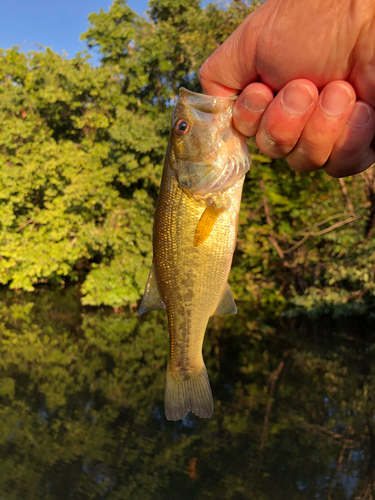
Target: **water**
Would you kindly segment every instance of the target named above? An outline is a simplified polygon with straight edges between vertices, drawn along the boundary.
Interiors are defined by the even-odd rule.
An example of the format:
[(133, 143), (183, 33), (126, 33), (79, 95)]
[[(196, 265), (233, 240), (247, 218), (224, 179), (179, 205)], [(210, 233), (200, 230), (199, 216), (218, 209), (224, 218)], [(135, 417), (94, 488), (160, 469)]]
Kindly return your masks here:
[(302, 319), (260, 322), (249, 315), (245, 304), (240, 304), (238, 316), (213, 318), (206, 335), (204, 354), (213, 389), (215, 409), (211, 420), (202, 420), (190, 415), (182, 422), (165, 421), (163, 406), (164, 379), (168, 345), (165, 311), (153, 311), (138, 319), (136, 312), (81, 308), (76, 288), (65, 291), (39, 291), (34, 294), (2, 293), (0, 302), (0, 500), (113, 500), (189, 500), (250, 500), (372, 499), (374, 494), (375, 434), (375, 358), (374, 318), (349, 318), (331, 323), (327, 318), (313, 323)]

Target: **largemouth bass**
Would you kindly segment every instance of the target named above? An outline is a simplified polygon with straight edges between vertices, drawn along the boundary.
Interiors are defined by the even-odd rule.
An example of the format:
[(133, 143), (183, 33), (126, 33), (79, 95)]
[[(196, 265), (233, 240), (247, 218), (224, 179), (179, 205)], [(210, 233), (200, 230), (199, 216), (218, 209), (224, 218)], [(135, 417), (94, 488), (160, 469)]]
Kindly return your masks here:
[(167, 309), (170, 340), (170, 352), (167, 368), (165, 395), (165, 413), (168, 420), (181, 420), (191, 411), (201, 417), (211, 418), (213, 408), (212, 392), (202, 354), (202, 346), (208, 319), (215, 314), (235, 314), (237, 309), (227, 282), (236, 243), (238, 219), (244, 176), (249, 169), (251, 161), (244, 137), (232, 127), (233, 106), (236, 97), (223, 98), (197, 94), (182, 88), (172, 118), (172, 124), (154, 222), (153, 245), (153, 262), (140, 308), (139, 315), (151, 309), (162, 308)]

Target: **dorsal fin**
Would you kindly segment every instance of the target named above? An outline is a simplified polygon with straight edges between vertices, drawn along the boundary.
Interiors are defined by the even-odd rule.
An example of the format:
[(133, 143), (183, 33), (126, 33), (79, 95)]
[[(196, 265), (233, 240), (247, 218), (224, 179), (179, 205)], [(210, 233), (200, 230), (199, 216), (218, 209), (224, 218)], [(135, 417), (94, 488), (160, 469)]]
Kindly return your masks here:
[(227, 284), (224, 292), (220, 302), (219, 303), (213, 315), (236, 314), (237, 312), (237, 307), (234, 300), (232, 293), (231, 293), (229, 285)]
[(155, 275), (154, 268), (154, 264), (152, 264), (150, 270), (148, 280), (146, 285), (144, 294), (142, 298), (139, 310), (139, 316), (146, 312), (150, 310), (161, 308), (167, 309), (160, 295), (159, 289)]
[(220, 214), (224, 211), (223, 207), (217, 209), (215, 202), (213, 202), (207, 206), (202, 215), (200, 219), (196, 228), (193, 245), (196, 247), (203, 243), (207, 239), (211, 233), (215, 223)]

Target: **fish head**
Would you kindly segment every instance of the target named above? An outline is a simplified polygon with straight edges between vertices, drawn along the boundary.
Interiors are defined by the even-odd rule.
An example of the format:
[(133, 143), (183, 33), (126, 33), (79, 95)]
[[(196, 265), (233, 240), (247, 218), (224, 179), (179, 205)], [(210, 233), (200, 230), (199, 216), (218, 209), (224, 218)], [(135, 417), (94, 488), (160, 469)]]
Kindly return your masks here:
[(225, 98), (198, 94), (182, 88), (179, 95), (179, 99), (172, 116), (172, 123), (170, 137), (170, 146), (168, 150), (168, 161), (176, 176), (178, 182), (182, 188), (196, 198), (206, 198), (223, 191), (236, 184), (249, 170), (251, 161), (244, 136), (234, 129), (232, 124), (233, 108), (236, 96)]

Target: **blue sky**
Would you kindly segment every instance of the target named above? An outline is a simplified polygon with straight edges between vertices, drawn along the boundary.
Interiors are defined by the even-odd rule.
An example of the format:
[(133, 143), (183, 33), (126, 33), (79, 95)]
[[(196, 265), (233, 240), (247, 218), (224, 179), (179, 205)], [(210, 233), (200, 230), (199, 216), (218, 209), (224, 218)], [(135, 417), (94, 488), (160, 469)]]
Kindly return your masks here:
[[(37, 44), (50, 47), (56, 52), (62, 53), (64, 49), (72, 58), (77, 52), (85, 49), (85, 44), (79, 40), (80, 34), (88, 29), (88, 15), (93, 12), (99, 12), (100, 8), (108, 11), (112, 1), (106, 0), (0, 0), (0, 48), (8, 48), (14, 45), (19, 45), (22, 51), (38, 50)], [(128, 5), (140, 15), (147, 9), (148, 0), (128, 0)]]

